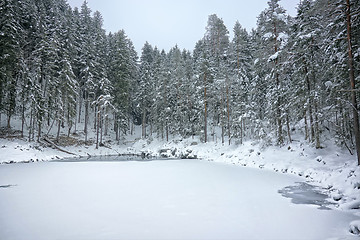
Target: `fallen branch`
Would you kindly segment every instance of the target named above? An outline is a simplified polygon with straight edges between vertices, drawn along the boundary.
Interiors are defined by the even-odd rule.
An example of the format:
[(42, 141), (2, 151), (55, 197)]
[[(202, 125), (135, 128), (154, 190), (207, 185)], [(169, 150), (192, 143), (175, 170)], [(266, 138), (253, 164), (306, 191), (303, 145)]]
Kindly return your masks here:
[(56, 145), (55, 143), (45, 137), (44, 136), (43, 140), (48, 143), (52, 145), (53, 147), (62, 152), (72, 155), (77, 155), (73, 153), (65, 150)]
[(119, 155), (121, 154), (116, 150), (109, 146), (104, 145), (106, 144), (100, 143), (100, 147), (104, 147), (114, 151)]

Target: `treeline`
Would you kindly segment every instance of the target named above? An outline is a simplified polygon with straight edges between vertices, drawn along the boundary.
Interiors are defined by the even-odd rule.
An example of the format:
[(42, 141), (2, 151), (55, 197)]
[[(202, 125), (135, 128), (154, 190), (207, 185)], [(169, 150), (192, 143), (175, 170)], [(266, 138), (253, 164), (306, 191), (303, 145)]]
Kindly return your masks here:
[[(107, 134), (110, 129), (116, 133), (116, 140), (122, 134), (130, 133), (134, 124), (142, 124), (142, 137), (154, 136), (167, 140), (169, 135), (198, 136), (205, 142), (218, 140), (224, 143), (240, 143), (245, 139), (257, 139), (265, 143), (281, 145), (292, 141), (293, 127), (301, 127), (305, 138), (312, 142), (316, 148), (321, 148), (325, 136), (332, 136), (352, 153), (360, 150), (360, 140), (357, 102), (360, 58), (360, 0), (303, 0), (299, 3), (297, 17), (288, 16), (277, 0), (270, 0), (266, 9), (259, 15), (256, 29), (248, 33), (237, 21), (234, 26), (232, 40), (222, 19), (214, 14), (209, 16), (204, 37), (197, 42), (193, 51), (181, 50), (176, 46), (167, 52), (145, 43), (139, 60), (130, 39), (121, 31), (108, 35), (102, 27), (102, 18), (99, 12), (92, 14), (85, 1), (80, 10), (71, 9), (65, 0), (2, 0), (0, 8), (1, 14), (0, 47), (1, 55), (0, 84), (0, 111), (6, 115), (9, 128), (14, 115), (22, 118), (22, 132), (26, 129), (30, 140), (40, 138), (53, 123), (58, 127), (58, 135), (66, 129), (67, 135), (74, 131), (83, 131), (86, 142), (89, 129), (96, 130), (99, 143), (103, 133)], [(78, 122), (84, 122), (84, 129), (75, 129)]]
[(98, 132), (100, 126), (105, 125), (102, 129), (106, 135), (110, 121), (114, 121), (113, 128), (118, 133), (124, 129), (131, 116), (131, 95), (134, 91), (135, 83), (138, 79), (137, 54), (132, 44), (123, 31), (107, 35), (103, 28), (103, 19), (99, 12), (92, 13), (85, 1), (80, 10), (76, 8), (73, 11), (65, 0), (26, 0), (22, 1), (14, 0), (2, 0), (0, 7), (1, 12), (0, 49), (1, 53), (0, 66), (0, 109), (7, 117), (7, 127), (11, 127), (11, 118), (15, 115), (21, 116), (22, 122), (21, 130), (22, 134), (27, 130), (29, 140), (38, 139), (56, 124), (58, 129), (57, 138), (64, 127), (68, 135), (72, 131), (77, 131), (76, 122), (84, 121), (84, 127), (85, 141), (87, 141), (91, 117), (93, 126)]

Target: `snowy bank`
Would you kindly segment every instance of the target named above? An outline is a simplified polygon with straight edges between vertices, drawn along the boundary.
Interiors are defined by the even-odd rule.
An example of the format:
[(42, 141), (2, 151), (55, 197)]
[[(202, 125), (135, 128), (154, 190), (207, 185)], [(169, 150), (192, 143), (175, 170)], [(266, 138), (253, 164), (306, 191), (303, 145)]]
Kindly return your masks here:
[(260, 144), (254, 142), (248, 141), (241, 145), (232, 145), (228, 146), (220, 143), (202, 143), (196, 138), (194, 139), (191, 138), (183, 140), (179, 139), (166, 143), (156, 140), (149, 142), (142, 140), (134, 144), (133, 148), (154, 155), (164, 155), (165, 149), (168, 157), (180, 157), (188, 155), (212, 161), (223, 162), (243, 166), (269, 169), (278, 172), (298, 175), (315, 184), (322, 187), (336, 204), (342, 209), (360, 209), (360, 167), (356, 165), (356, 158), (337, 146), (329, 142), (323, 149), (315, 149), (306, 142), (297, 141), (280, 148), (276, 146), (270, 146), (263, 149)]

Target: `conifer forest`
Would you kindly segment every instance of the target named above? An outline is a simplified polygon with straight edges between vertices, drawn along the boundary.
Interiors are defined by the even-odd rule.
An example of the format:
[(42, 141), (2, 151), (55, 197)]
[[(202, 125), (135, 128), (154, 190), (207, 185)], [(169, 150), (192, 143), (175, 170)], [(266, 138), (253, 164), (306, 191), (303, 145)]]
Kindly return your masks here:
[[(71, 8), (66, 0), (0, 0), (0, 117), (6, 120), (7, 128), (11, 128), (14, 119), (21, 119), (21, 136), (35, 142), (56, 128), (57, 138), (61, 135), (81, 134), (87, 143), (89, 131), (95, 132), (97, 137), (96, 144), (101, 144), (102, 136), (112, 135), (115, 141), (133, 132), (135, 126), (141, 126), (143, 138), (157, 138), (167, 141), (170, 136), (179, 135), (185, 137), (200, 136), (203, 142), (211, 142), (216, 138), (224, 144), (239, 144), (248, 139), (258, 140), (265, 144), (282, 146), (293, 140), (294, 127), (301, 127), (302, 135), (315, 148), (322, 148), (324, 138), (331, 138), (357, 157), (360, 166), (359, 91), (360, 71), (360, 0), (300, 0), (295, 18), (287, 15), (279, 0), (269, 0), (267, 8), (258, 16), (256, 28), (248, 31), (235, 21), (233, 29), (227, 29), (221, 17), (215, 14), (208, 16), (203, 36), (192, 49), (184, 50), (176, 46), (167, 52), (145, 42), (139, 56), (124, 30), (108, 34), (103, 27), (103, 19), (100, 12), (91, 10), (85, 1), (80, 8)], [(230, 30), (233, 36), (230, 40)]]

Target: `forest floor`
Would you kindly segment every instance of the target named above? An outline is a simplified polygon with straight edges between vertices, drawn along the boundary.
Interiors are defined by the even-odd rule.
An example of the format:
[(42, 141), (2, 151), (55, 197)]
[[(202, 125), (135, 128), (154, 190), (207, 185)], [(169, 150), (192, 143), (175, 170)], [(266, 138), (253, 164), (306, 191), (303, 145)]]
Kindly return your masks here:
[(156, 138), (140, 139), (140, 127), (135, 134), (123, 138), (119, 142), (104, 138), (103, 145), (96, 149), (94, 133), (90, 138), (90, 144), (85, 144), (83, 134), (72, 135), (68, 137), (62, 135), (58, 142), (51, 136), (38, 142), (30, 142), (25, 138), (21, 138), (18, 130), (6, 130), (2, 127), (0, 137), (0, 164), (24, 162), (23, 163), (57, 160), (69, 158), (77, 158), (81, 159), (95, 156), (138, 155), (143, 157), (170, 158), (197, 158), (209, 161), (220, 162), (241, 166), (271, 170), (283, 174), (291, 174), (299, 176), (307, 182), (320, 188), (322, 192), (328, 196), (327, 201), (333, 203), (331, 207), (339, 210), (348, 211), (359, 217), (359, 221), (354, 221), (350, 227), (356, 233), (360, 227), (360, 168), (357, 164), (355, 156), (350, 154), (348, 150), (338, 147), (330, 137), (322, 141), (322, 149), (315, 149), (308, 141), (302, 140), (302, 135), (294, 136), (294, 141), (281, 147), (275, 146), (265, 146), (259, 142), (245, 141), (241, 144), (223, 144), (217, 139), (207, 143), (202, 143), (198, 137), (183, 139), (179, 137), (174, 137), (168, 142)]

